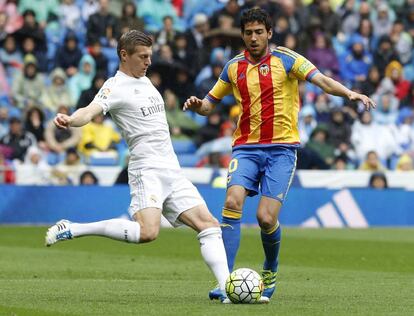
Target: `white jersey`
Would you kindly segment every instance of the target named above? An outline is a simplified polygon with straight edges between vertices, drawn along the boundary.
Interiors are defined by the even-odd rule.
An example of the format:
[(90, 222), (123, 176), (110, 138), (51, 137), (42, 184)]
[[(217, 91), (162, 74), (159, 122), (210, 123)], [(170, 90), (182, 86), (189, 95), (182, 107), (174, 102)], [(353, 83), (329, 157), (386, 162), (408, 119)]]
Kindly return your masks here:
[(180, 167), (172, 146), (165, 110), (163, 98), (147, 77), (136, 78), (129, 76), (119, 70), (114, 77), (108, 79), (95, 97), (93, 102), (101, 105), (105, 114), (109, 112), (113, 120), (120, 130), (129, 147), (130, 155), (129, 169), (153, 168), (180, 169)]

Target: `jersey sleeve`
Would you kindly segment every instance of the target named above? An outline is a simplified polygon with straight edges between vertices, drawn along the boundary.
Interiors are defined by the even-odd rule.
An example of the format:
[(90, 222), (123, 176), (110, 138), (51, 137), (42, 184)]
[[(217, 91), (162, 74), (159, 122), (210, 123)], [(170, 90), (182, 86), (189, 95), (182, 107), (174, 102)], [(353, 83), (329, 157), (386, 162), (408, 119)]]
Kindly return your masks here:
[(229, 69), (229, 63), (227, 63), (223, 69), (222, 73), (221, 73), (219, 78), (216, 83), (206, 96), (206, 100), (207, 99), (211, 102), (216, 104), (220, 102), (224, 97), (232, 92), (232, 88), (228, 73)]
[(104, 115), (105, 113), (106, 115), (109, 111), (117, 106), (119, 102), (119, 97), (118, 99), (114, 90), (115, 82), (114, 78), (109, 78), (104, 84), (94, 98), (92, 102), (98, 104), (102, 107)]
[(319, 71), (311, 62), (304, 57), (298, 54), (295, 54), (295, 59), (291, 69), (290, 73), (294, 75), (297, 79), (310, 81), (314, 75), (318, 73)]

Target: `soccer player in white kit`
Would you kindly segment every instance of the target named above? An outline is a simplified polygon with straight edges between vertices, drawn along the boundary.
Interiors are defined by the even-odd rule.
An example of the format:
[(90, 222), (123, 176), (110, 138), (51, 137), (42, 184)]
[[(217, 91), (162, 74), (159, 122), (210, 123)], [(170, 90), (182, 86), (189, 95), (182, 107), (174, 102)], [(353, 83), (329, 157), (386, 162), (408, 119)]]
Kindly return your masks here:
[(47, 230), (45, 240), (47, 247), (59, 241), (89, 235), (96, 235), (133, 243), (144, 243), (154, 241), (159, 234), (161, 214), (174, 226), (185, 224), (198, 232), (202, 257), (215, 276), (223, 292), (222, 302), (229, 302), (224, 293), (225, 282), (229, 274), (224, 246), (218, 221), (211, 215), (203, 199), (193, 184), (183, 175), (172, 146), (162, 97), (146, 76), (146, 71), (151, 64), (152, 48), (152, 39), (145, 34), (135, 29), (122, 35), (119, 41), (117, 51), (120, 61), (120, 66), (115, 76), (107, 80), (94, 99), (89, 105), (76, 111), (70, 116), (58, 113), (53, 122), (60, 128), (79, 127), (88, 124), (96, 115), (109, 113), (120, 130), (128, 145), (130, 152), (128, 171), (131, 200), (129, 212), (133, 221), (122, 219), (113, 219), (91, 223), (73, 223), (64, 219), (58, 222)]

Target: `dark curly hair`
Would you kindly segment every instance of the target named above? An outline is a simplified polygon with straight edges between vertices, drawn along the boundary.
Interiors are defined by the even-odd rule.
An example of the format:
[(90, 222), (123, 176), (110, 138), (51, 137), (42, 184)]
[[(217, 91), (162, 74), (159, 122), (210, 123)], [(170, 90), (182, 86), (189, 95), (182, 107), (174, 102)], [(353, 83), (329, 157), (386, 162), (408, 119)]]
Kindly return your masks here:
[(242, 13), (240, 25), (241, 29), (242, 34), (243, 33), (245, 29), (245, 25), (248, 23), (257, 22), (261, 24), (264, 24), (267, 31), (269, 31), (272, 27), (272, 22), (271, 18), (268, 13), (264, 10), (259, 8), (253, 8), (248, 10), (247, 10)]

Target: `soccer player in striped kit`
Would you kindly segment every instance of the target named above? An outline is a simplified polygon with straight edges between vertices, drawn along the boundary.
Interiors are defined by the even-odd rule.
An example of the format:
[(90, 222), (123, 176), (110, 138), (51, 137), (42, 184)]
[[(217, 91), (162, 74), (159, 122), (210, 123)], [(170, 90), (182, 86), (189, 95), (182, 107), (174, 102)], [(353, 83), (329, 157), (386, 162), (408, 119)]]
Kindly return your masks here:
[[(293, 177), (296, 165), (296, 152), (300, 144), (298, 126), (299, 99), (298, 80), (306, 80), (316, 85), (329, 94), (340, 96), (353, 100), (360, 100), (368, 110), (376, 104), (366, 96), (352, 91), (336, 81), (320, 73), (316, 67), (304, 57), (284, 47), (269, 49), (268, 42), (272, 35), (272, 28), (270, 16), (262, 9), (253, 8), (243, 13), (241, 20), (241, 33), (246, 49), (227, 63), (214, 87), (203, 100), (192, 96), (184, 103), (184, 110), (192, 110), (202, 115), (208, 115), (226, 94), (233, 94), (241, 111), (237, 126), (233, 136), (233, 148), (232, 159), (229, 165), (227, 191), (224, 206), (222, 210), (222, 230), (229, 268), (232, 271), (240, 240), (240, 224), (245, 197), (261, 194), (257, 215), (265, 257), (262, 274), (265, 287), (261, 302), (267, 303), (275, 291), (281, 233), (278, 217)], [(209, 292), (210, 299), (220, 298), (220, 292), (218, 288)]]

